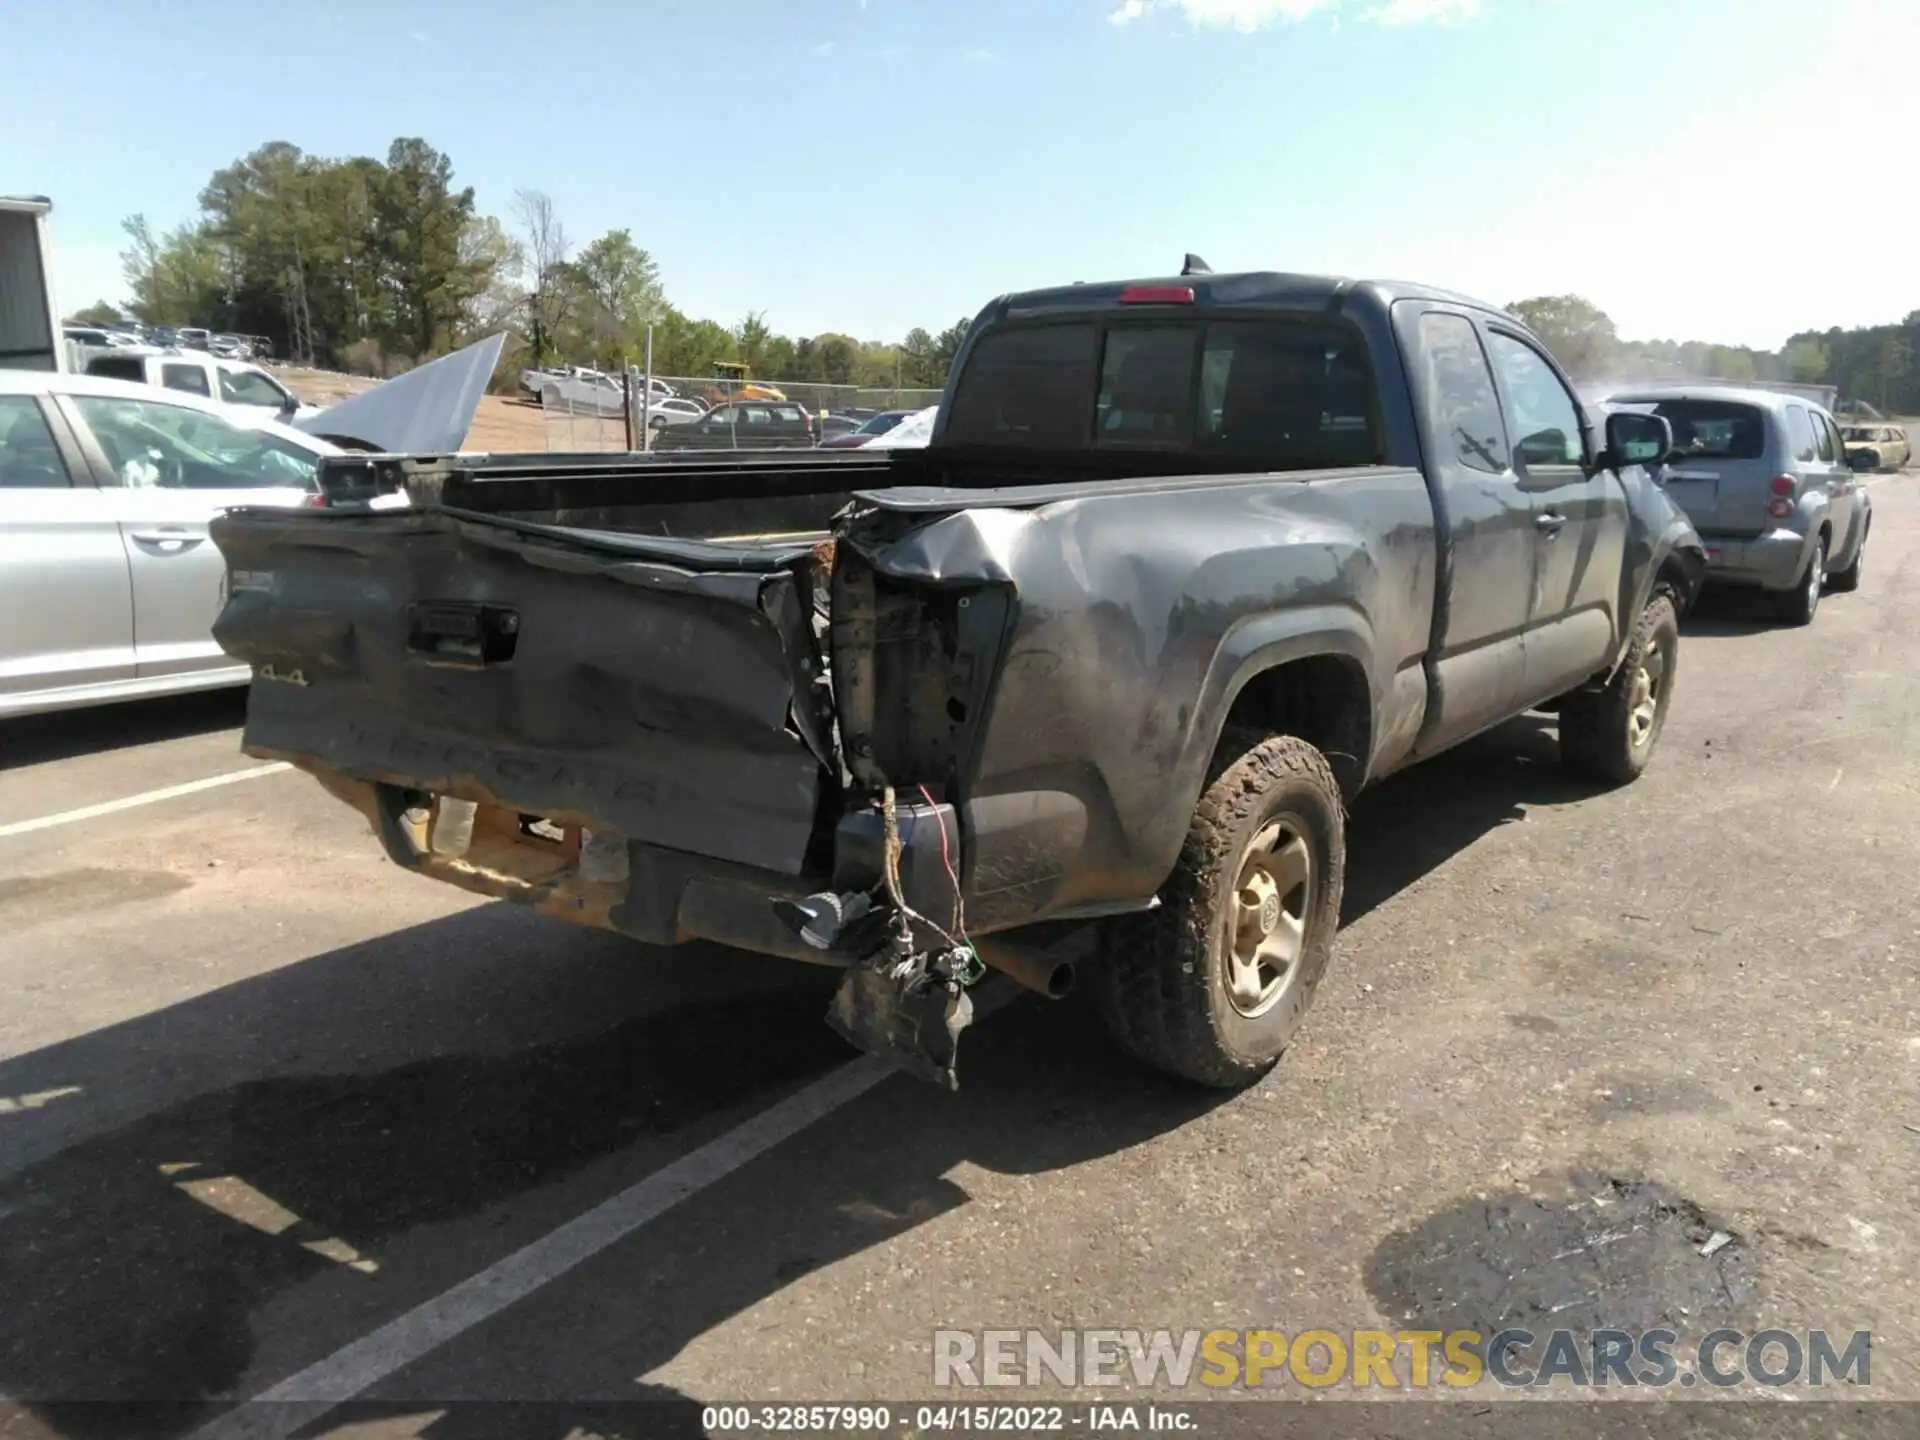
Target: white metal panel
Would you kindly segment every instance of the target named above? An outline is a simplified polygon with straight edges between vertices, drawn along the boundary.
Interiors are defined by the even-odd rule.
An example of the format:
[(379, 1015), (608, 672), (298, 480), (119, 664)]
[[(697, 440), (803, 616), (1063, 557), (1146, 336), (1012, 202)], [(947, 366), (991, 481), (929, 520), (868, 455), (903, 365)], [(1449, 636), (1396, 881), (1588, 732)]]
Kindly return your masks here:
[(0, 367), (39, 370), (65, 370), (64, 342), (59, 339), (58, 318), (54, 313), (45, 257), (44, 215), (49, 207), (43, 202), (0, 198)]

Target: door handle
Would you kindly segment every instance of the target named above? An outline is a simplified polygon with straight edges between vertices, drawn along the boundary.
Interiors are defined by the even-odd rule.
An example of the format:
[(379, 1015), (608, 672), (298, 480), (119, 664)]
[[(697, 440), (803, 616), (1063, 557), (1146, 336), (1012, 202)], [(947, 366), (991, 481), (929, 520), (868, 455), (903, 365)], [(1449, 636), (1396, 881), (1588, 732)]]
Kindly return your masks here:
[(131, 538), (137, 543), (152, 547), (165, 553), (178, 553), (196, 546), (208, 537), (182, 530), (160, 529), (135, 531), (131, 532)]
[(1556, 535), (1564, 526), (1566, 522), (1565, 517), (1552, 512), (1545, 512), (1535, 516), (1534, 523), (1536, 528), (1544, 532), (1550, 537)]

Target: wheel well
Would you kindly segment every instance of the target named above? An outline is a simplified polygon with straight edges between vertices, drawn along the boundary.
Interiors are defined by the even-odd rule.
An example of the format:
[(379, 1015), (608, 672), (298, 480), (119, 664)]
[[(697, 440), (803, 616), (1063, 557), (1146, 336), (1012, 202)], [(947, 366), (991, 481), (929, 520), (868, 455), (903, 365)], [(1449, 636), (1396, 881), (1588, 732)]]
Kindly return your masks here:
[(1678, 612), (1684, 615), (1696, 600), (1704, 572), (1703, 567), (1691, 566), (1678, 553), (1669, 555), (1662, 563), (1656, 573), (1653, 591), (1654, 595), (1665, 589), (1671, 592)]
[(1340, 655), (1318, 655), (1294, 661), (1261, 672), (1249, 679), (1236, 697), (1227, 716), (1225, 731), (1248, 730), (1297, 736), (1318, 748), (1326, 757), (1343, 794), (1351, 799), (1363, 781), (1371, 748), (1371, 693), (1365, 672), (1357, 662)]

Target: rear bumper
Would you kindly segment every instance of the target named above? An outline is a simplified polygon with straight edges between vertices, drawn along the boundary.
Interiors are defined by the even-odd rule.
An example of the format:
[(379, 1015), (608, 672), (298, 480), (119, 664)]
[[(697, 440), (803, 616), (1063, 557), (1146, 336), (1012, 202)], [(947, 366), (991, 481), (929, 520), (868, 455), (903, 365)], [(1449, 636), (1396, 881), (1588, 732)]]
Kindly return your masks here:
[(1701, 540), (1707, 555), (1706, 581), (1711, 584), (1736, 585), (1782, 591), (1792, 588), (1804, 574), (1812, 543), (1811, 536), (1786, 527), (1749, 537), (1734, 537), (1702, 533)]
[[(550, 916), (613, 931), (652, 945), (677, 945), (699, 940), (816, 964), (847, 966), (860, 954), (810, 946), (778, 915), (775, 902), (829, 889), (841, 893), (872, 890), (880, 885), (885, 823), (877, 807), (844, 814), (832, 834), (831, 873), (804, 878), (716, 860), (635, 840), (625, 841), (625, 874), (613, 880), (583, 874), (579, 827), (568, 827), (558, 842), (524, 834), (516, 811), (481, 805), (463, 853), (439, 853), (427, 827), (408, 814), (418, 794), (295, 759), (330, 792), (364, 814), (394, 864), (476, 894), (523, 904)], [(952, 805), (898, 805), (901, 891), (912, 908), (944, 924), (953, 907), (954, 885), (946, 860), (957, 860), (957, 821)]]

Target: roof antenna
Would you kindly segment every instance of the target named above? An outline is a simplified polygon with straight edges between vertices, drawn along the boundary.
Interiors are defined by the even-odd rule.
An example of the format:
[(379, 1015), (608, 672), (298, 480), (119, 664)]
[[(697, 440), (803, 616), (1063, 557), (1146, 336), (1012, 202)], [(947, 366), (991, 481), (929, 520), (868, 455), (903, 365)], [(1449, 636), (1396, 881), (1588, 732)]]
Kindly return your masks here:
[(1181, 275), (1186, 276), (1198, 274), (1213, 274), (1212, 268), (1202, 258), (1190, 252), (1185, 255)]

